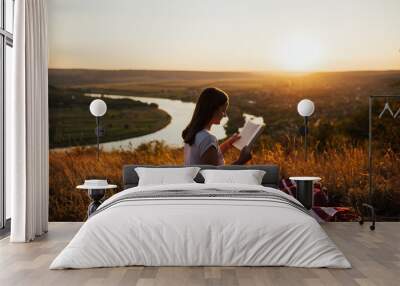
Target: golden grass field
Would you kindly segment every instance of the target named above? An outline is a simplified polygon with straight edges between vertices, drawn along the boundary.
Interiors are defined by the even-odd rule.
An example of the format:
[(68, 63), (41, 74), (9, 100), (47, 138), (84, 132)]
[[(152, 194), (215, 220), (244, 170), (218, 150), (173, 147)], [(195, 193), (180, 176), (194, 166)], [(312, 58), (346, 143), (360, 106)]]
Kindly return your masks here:
[[(122, 166), (126, 164), (146, 164), (159, 165), (174, 164), (179, 165), (183, 163), (183, 150), (168, 147), (158, 142), (154, 142), (129, 151), (122, 151), (102, 152), (99, 161), (96, 160), (96, 148), (73, 148), (66, 151), (50, 151), (50, 221), (80, 221), (86, 218), (86, 211), (89, 200), (85, 192), (74, 188), (88, 178), (106, 178), (111, 182), (120, 186), (117, 191), (121, 191), (122, 177)], [(294, 175), (315, 175), (321, 177), (323, 185), (327, 190), (333, 205), (353, 205), (357, 202), (368, 200), (368, 173), (367, 150), (366, 146), (353, 147), (345, 142), (339, 142), (333, 147), (328, 147), (323, 151), (318, 153), (310, 151), (307, 163), (304, 162), (304, 156), (301, 143), (289, 139), (287, 144), (270, 143), (263, 137), (253, 154), (253, 158), (248, 164), (266, 164), (271, 163), (278, 164), (281, 168), (281, 177), (288, 177)], [(375, 167), (373, 203), (381, 216), (388, 217), (398, 216), (400, 211), (400, 155), (389, 149), (375, 156)], [(231, 150), (225, 157), (228, 164), (234, 160), (238, 154), (236, 150)], [(311, 146), (310, 150), (316, 150), (315, 146)]]

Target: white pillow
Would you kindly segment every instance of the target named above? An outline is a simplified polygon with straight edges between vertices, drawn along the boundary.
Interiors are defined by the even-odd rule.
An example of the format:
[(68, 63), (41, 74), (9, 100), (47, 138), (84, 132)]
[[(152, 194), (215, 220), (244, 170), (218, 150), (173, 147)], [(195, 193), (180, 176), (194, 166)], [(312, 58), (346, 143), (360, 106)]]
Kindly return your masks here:
[(209, 170), (205, 170), (199, 171), (204, 178), (206, 184), (211, 183), (229, 183), (242, 184), (257, 185), (261, 185), (264, 176), (266, 172), (261, 170), (215, 170), (211, 169)]
[(194, 179), (198, 173), (200, 169), (199, 167), (166, 168), (158, 168), (154, 167), (150, 168), (144, 167), (138, 167), (134, 169), (138, 175), (139, 179), (138, 186), (158, 185), (173, 184), (195, 183)]

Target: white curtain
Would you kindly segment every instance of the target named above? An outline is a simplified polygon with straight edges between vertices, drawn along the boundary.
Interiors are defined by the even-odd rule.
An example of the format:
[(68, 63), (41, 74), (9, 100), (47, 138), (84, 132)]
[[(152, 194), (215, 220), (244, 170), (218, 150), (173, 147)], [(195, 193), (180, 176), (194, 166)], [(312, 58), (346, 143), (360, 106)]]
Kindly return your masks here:
[(11, 231), (10, 242), (26, 242), (30, 241), (46, 232), (48, 228), (48, 132), (48, 68), (47, 33), (47, 17), (46, 0), (16, 0), (15, 4), (14, 41), (14, 58), (15, 62), (13, 76), (13, 92), (10, 98), (6, 98), (8, 109), (6, 113), (6, 166), (10, 169), (6, 178), (7, 187), (11, 187)]

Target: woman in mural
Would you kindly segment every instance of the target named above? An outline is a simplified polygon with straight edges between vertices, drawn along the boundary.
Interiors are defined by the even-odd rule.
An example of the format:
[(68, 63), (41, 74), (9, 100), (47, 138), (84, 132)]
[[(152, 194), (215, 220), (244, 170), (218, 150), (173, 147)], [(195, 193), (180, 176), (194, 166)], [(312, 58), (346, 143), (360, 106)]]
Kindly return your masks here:
[[(187, 127), (183, 130), (182, 135), (185, 143), (184, 150), (185, 165), (222, 165), (225, 163), (223, 154), (233, 146), (231, 145), (241, 137), (237, 134), (235, 134), (219, 145), (216, 137), (209, 132), (213, 124), (220, 124), (222, 118), (226, 116), (226, 111), (229, 104), (229, 96), (223, 91), (216, 88), (206, 88), (199, 96), (192, 118)], [(251, 152), (249, 148), (245, 146), (242, 150), (238, 159), (232, 163), (239, 165), (244, 164), (251, 159)]]

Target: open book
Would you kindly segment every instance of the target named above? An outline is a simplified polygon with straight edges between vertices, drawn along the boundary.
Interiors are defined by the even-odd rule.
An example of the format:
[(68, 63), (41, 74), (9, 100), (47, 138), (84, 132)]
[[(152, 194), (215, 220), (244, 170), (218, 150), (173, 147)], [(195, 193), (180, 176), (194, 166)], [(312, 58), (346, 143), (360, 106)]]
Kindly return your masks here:
[(235, 142), (233, 144), (234, 147), (240, 150), (244, 147), (246, 146), (250, 146), (250, 148), (253, 144), (261, 134), (263, 130), (265, 125), (263, 124), (259, 124), (255, 123), (250, 120), (247, 120), (244, 126), (240, 131), (240, 134), (241, 138)]

